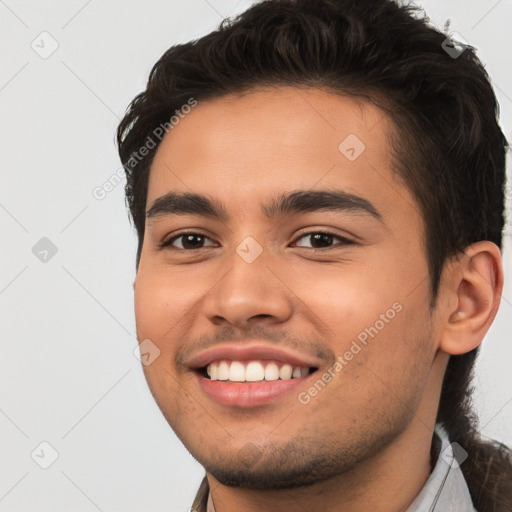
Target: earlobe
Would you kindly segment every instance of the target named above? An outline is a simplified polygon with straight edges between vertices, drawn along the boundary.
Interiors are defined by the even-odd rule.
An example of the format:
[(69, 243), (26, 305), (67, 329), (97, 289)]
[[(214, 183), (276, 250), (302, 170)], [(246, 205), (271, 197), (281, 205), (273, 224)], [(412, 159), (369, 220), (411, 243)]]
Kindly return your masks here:
[(441, 316), (445, 318), (440, 340), (440, 349), (452, 355), (464, 354), (479, 346), (495, 317), (499, 306), (503, 285), (503, 273), (500, 249), (490, 241), (482, 241), (469, 246), (453, 265), (447, 280), (449, 289), (444, 292), (449, 294), (457, 300), (450, 301), (452, 305), (449, 311), (441, 312)]

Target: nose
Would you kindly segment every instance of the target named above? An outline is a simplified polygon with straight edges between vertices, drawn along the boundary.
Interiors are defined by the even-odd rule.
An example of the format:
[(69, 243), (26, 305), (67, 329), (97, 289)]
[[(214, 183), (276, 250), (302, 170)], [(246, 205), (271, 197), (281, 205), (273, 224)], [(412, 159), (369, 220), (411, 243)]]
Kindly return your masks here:
[(269, 261), (263, 254), (257, 259), (251, 263), (246, 262), (235, 252), (226, 266), (226, 274), (207, 295), (203, 303), (204, 313), (211, 322), (216, 325), (230, 325), (242, 329), (246, 329), (262, 322), (268, 325), (286, 322), (291, 317), (293, 308), (293, 293), (279, 277), (276, 267), (272, 268), (268, 265)]

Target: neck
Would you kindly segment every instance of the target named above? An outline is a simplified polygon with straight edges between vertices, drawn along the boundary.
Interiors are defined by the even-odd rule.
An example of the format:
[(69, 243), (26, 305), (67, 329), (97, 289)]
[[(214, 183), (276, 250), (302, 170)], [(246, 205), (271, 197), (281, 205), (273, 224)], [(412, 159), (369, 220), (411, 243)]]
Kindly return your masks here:
[(377, 455), (360, 463), (349, 471), (337, 477), (303, 488), (276, 491), (254, 490), (227, 487), (218, 482), (211, 474), (207, 475), (216, 512), (231, 512), (235, 510), (254, 512), (264, 510), (270, 512), (302, 512), (306, 510), (320, 510), (328, 512), (371, 510), (375, 512), (405, 512), (425, 484), (431, 471), (430, 460), (430, 453), (434, 424), (428, 429), (421, 420), (415, 419), (403, 433)]

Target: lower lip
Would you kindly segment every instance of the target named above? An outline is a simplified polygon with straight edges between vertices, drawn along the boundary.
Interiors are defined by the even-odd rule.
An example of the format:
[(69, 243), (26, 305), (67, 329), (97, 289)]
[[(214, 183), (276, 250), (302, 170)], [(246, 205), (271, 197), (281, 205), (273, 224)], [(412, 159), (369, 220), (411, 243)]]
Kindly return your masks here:
[(196, 374), (202, 389), (208, 396), (217, 402), (224, 405), (234, 407), (247, 408), (265, 405), (292, 393), (298, 389), (310, 375), (292, 379), (286, 380), (265, 381), (250, 383), (245, 382), (241, 383), (227, 381), (211, 380), (205, 377), (200, 374)]

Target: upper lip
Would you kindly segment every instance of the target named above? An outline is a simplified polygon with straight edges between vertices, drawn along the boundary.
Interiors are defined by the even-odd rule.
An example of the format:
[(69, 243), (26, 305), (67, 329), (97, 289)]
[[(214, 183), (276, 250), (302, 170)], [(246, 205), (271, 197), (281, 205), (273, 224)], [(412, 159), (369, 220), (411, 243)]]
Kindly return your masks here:
[(256, 342), (245, 343), (243, 344), (231, 342), (217, 345), (195, 354), (186, 361), (186, 365), (194, 369), (200, 369), (215, 361), (224, 360), (242, 361), (259, 360), (271, 360), (280, 362), (294, 366), (307, 367), (319, 367), (321, 362), (317, 357), (299, 352), (293, 349), (271, 346)]

